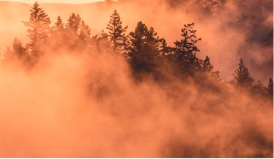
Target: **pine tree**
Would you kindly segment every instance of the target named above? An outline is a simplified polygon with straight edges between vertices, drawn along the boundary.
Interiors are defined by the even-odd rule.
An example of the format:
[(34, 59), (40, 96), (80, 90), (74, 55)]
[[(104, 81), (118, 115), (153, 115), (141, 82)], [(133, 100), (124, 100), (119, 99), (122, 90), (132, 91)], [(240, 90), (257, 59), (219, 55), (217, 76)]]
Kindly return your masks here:
[(238, 69), (235, 71), (234, 76), (234, 81), (238, 87), (247, 88), (251, 88), (253, 84), (254, 80), (250, 75), (248, 69), (244, 64), (242, 57), (240, 60)]
[(45, 12), (39, 5), (37, 2), (35, 2), (30, 11), (31, 12), (30, 17), (28, 22), (24, 22), (25, 26), (29, 27), (28, 28), (27, 33), (28, 31), (28, 37), (30, 38), (30, 42), (27, 45), (27, 47), (30, 51), (31, 55), (37, 57), (44, 53), (44, 49), (46, 44), (47, 44), (50, 33), (50, 26), (51, 22), (49, 17)]
[(64, 25), (63, 21), (59, 15), (57, 18), (57, 23), (56, 21), (54, 28), (53, 26), (53, 30), (56, 32), (57, 31), (63, 31), (65, 29), (65, 25)]
[(80, 29), (82, 20), (79, 14), (72, 13), (72, 14), (69, 18), (67, 23), (66, 26), (65, 31), (66, 29), (66, 34), (65, 38), (67, 39), (66, 44), (70, 50), (75, 50), (77, 48), (78, 42), (78, 38), (79, 38), (78, 36), (80, 32)]
[(129, 56), (131, 59), (131, 64), (134, 70), (136, 71), (140, 71), (151, 72), (154, 70), (157, 59), (159, 57), (160, 53), (160, 45), (161, 43), (159, 38), (153, 28), (148, 29), (146, 25), (141, 22), (139, 22), (135, 30), (135, 31), (130, 33), (131, 46), (130, 47)]
[(194, 23), (190, 24), (184, 25), (184, 28), (181, 30), (182, 34), (181, 33), (182, 38), (180, 41), (176, 41), (174, 50), (177, 61), (178, 62), (180, 66), (182, 71), (188, 75), (194, 76), (196, 71), (200, 69), (201, 67), (200, 62), (201, 62), (196, 56), (196, 52), (198, 52), (200, 51), (196, 45), (197, 42), (201, 40), (201, 38), (197, 38), (196, 34), (196, 30), (193, 29), (194, 25)]
[(12, 52), (13, 56), (14, 56), (19, 59), (26, 60), (26, 59), (28, 55), (26, 48), (25, 48), (20, 40), (15, 38), (13, 41), (12, 46), (13, 50)]
[(78, 41), (80, 49), (88, 49), (88, 51), (90, 51), (91, 35), (91, 31), (88, 25), (87, 26), (83, 20), (82, 21), (80, 27), (79, 35), (78, 36), (79, 40)]
[(52, 32), (51, 33), (52, 35), (49, 40), (52, 51), (53, 49), (55, 52), (58, 51), (60, 49), (62, 49), (65, 44), (66, 40), (67, 42), (67, 37), (65, 36), (66, 34), (65, 30), (65, 26), (63, 22), (63, 21), (59, 15), (57, 18), (57, 20), (55, 24), (52, 28)]
[(122, 22), (120, 16), (117, 11), (118, 10), (114, 10), (113, 14), (110, 16), (110, 20), (108, 24), (107, 25), (107, 29), (109, 30), (109, 34), (110, 42), (114, 52), (118, 52), (121, 53), (125, 52), (126, 48), (125, 49), (127, 41), (126, 31), (128, 27), (129, 26), (124, 27), (122, 26)]
[(72, 14), (69, 18), (67, 23), (66, 26), (67, 31), (68, 31), (76, 35), (78, 35), (82, 19), (81, 18), (79, 14), (75, 15), (77, 14), (73, 13)]
[(210, 59), (207, 55), (204, 61), (203, 59), (203, 61), (201, 69), (203, 74), (206, 75), (209, 80), (214, 80), (216, 82), (220, 81), (220, 72), (218, 71), (213, 71), (214, 67), (211, 63), (210, 60)]
[(253, 90), (255, 94), (260, 94), (261, 95), (265, 94), (265, 88), (263, 84), (262, 84), (260, 80), (258, 80), (257, 83), (256, 82), (253, 86)]
[(203, 73), (208, 74), (211, 72), (212, 72), (212, 71), (214, 67), (211, 63), (209, 58), (207, 55), (205, 59), (203, 62), (203, 68), (202, 66)]
[(168, 55), (172, 52), (172, 48), (168, 46), (166, 41), (163, 37), (161, 40), (160, 38), (160, 44), (161, 42), (160, 47), (160, 51), (162, 57), (163, 55), (163, 57)]

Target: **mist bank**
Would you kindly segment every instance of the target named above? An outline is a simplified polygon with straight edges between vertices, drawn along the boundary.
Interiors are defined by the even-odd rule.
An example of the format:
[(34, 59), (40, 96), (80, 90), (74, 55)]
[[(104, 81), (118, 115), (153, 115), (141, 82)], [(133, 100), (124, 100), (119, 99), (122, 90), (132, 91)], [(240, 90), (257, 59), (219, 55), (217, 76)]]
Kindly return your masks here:
[[(40, 4), (36, 3), (28, 8), (32, 14), (28, 13), (19, 22), (23, 24), (23, 29), (18, 25), (19, 38), (10, 41), (2, 56), (0, 67), (0, 121), (2, 125), (0, 149), (0, 157), (273, 157), (273, 86), (272, 73), (267, 69), (273, 69), (270, 63), (272, 55), (273, 45), (269, 43), (270, 34), (261, 38), (256, 37), (263, 30), (268, 30), (270, 18), (255, 18), (257, 22), (265, 22), (258, 28), (248, 27), (253, 16), (242, 16), (232, 20), (228, 18), (229, 12), (242, 13), (241, 6), (235, 1), (222, 1), (221, 10), (199, 10), (201, 3), (185, 0), (171, 5), (163, 0), (160, 4), (155, 1), (124, 1), (87, 4), (81, 9), (82, 5)], [(16, 19), (17, 12), (11, 15), (10, 24)], [(10, 23), (3, 27), (8, 30)], [(256, 82), (259, 78), (264, 83)], [(270, 2), (265, 0), (264, 5)], [(1, 37), (2, 41), (8, 40)]]

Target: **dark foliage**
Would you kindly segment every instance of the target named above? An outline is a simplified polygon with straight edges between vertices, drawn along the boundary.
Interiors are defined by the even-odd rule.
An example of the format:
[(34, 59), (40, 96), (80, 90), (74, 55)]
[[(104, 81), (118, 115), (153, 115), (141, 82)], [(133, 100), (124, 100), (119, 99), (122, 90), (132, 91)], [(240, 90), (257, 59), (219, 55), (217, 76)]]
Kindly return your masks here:
[(250, 75), (248, 69), (244, 64), (242, 57), (240, 60), (238, 69), (235, 71), (234, 76), (234, 81), (235, 83), (238, 87), (250, 89), (252, 87), (254, 80)]
[[(153, 27), (147, 27), (141, 20), (137, 25), (134, 31), (127, 34), (127, 26), (123, 27), (119, 12), (116, 9), (110, 17), (110, 21), (107, 25), (107, 34), (103, 31), (97, 35), (91, 36), (91, 29), (79, 15), (73, 12), (65, 24), (60, 16), (52, 27), (51, 20), (43, 9), (35, 2), (30, 11), (30, 17), (28, 22), (24, 22), (28, 29), (28, 36), (30, 40), (25, 47), (20, 40), (14, 39), (11, 47), (7, 47), (4, 53), (4, 62), (16, 60), (33, 67), (38, 58), (45, 54), (49, 50), (56, 52), (62, 52), (62, 50), (67, 50), (67, 52), (83, 53), (90, 54), (94, 52), (98, 52), (119, 53), (115, 56), (123, 56), (128, 62), (132, 71), (133, 77), (138, 80), (145, 78), (152, 78), (159, 83), (164, 82), (170, 82), (176, 78), (182, 81), (189, 80), (194, 81), (199, 89), (204, 90), (210, 90), (220, 92), (225, 88), (220, 76), (220, 72), (215, 70), (208, 56), (203, 60), (198, 58), (196, 54), (200, 51), (196, 44), (202, 39), (197, 36), (197, 32), (194, 28), (194, 23), (184, 25), (181, 31), (181, 39), (175, 42), (173, 46), (169, 46), (164, 38), (160, 38)], [(256, 95), (267, 96), (273, 97), (273, 82), (271, 77), (268, 86), (264, 86), (260, 81), (254, 84), (254, 80), (249, 73), (248, 69), (241, 58), (238, 69), (235, 71), (233, 82), (237, 88), (247, 90)], [(201, 3), (205, 12), (214, 15), (222, 4), (222, 0), (205, 0)], [(177, 4), (187, 2), (178, 0), (171, 3)], [(244, 21), (247, 17), (243, 16), (240, 21)]]

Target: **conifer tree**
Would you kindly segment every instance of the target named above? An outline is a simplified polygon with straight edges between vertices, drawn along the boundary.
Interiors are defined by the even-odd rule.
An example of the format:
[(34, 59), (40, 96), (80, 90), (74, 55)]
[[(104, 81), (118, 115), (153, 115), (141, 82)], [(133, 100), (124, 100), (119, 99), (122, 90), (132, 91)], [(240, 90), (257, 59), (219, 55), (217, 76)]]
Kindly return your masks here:
[(65, 29), (65, 25), (64, 25), (63, 21), (59, 15), (57, 18), (57, 20), (54, 27), (53, 28), (54, 31), (63, 31)]
[(149, 30), (147, 27), (144, 23), (140, 22), (139, 22), (134, 32), (131, 32), (130, 35), (131, 44), (129, 54), (130, 59), (131, 57), (131, 62), (132, 66), (135, 71), (141, 71), (152, 72), (152, 71), (155, 66), (156, 61), (159, 56), (160, 52), (160, 45), (161, 43), (159, 38), (156, 33), (152, 27)]
[(234, 76), (234, 81), (238, 87), (247, 88), (251, 88), (253, 84), (254, 80), (250, 75), (248, 69), (245, 65), (242, 58), (240, 60), (238, 69), (235, 71)]
[(201, 62), (196, 56), (196, 52), (198, 52), (200, 51), (196, 45), (197, 42), (201, 40), (201, 38), (197, 38), (196, 34), (196, 30), (193, 29), (194, 25), (194, 23), (190, 24), (184, 25), (184, 28), (181, 30), (182, 34), (181, 33), (182, 38), (180, 41), (176, 41), (174, 50), (177, 61), (179, 64), (181, 68), (181, 70), (189, 75), (193, 76), (197, 70), (201, 68), (200, 62)]
[(110, 16), (110, 20), (108, 24), (107, 23), (107, 28), (109, 32), (109, 34), (110, 42), (114, 52), (116, 52), (123, 53), (126, 49), (127, 40), (126, 31), (128, 27), (129, 26), (124, 27), (122, 26), (122, 22), (120, 16), (117, 11), (118, 10), (114, 10), (113, 14)]
[(13, 56), (14, 56), (19, 59), (25, 60), (27, 58), (28, 54), (26, 49), (23, 45), (21, 41), (19, 39), (15, 38), (13, 41), (12, 46), (13, 50), (12, 52)]
[(197, 38), (196, 33), (197, 31), (193, 29), (194, 25), (194, 23), (190, 24), (184, 25), (184, 28), (181, 30), (182, 34), (181, 33), (182, 39), (180, 41), (176, 41), (175, 43), (176, 47), (176, 51), (178, 52), (178, 56), (180, 56), (182, 57), (189, 54), (193, 54), (200, 51), (196, 45), (197, 42), (201, 40), (201, 38)]
[(214, 67), (211, 63), (210, 59), (207, 55), (204, 61), (203, 59), (203, 61), (201, 67), (202, 73), (206, 76), (207, 80), (212, 80), (212, 82), (216, 82), (220, 81), (220, 72), (218, 71), (213, 71)]
[(73, 50), (77, 48), (78, 42), (78, 36), (80, 32), (80, 29), (82, 20), (79, 14), (72, 13), (72, 14), (69, 18), (68, 20), (65, 28), (66, 32), (66, 40), (67, 38), (66, 44), (70, 50)]
[(67, 31), (68, 31), (76, 35), (78, 35), (82, 19), (81, 18), (79, 14), (75, 15), (77, 14), (73, 13), (72, 14), (69, 18), (67, 23), (66, 26)]
[(172, 48), (168, 46), (166, 41), (163, 37), (161, 40), (160, 38), (160, 44), (161, 42), (160, 47), (160, 51), (162, 57), (163, 55), (163, 57), (170, 54), (172, 52)]
[(207, 55), (205, 59), (203, 62), (203, 68), (202, 66), (203, 73), (207, 74), (211, 72), (212, 72), (213, 68), (214, 68), (210, 61), (209, 57)]
[(53, 51), (57, 51), (62, 48), (65, 44), (67, 40), (66, 34), (65, 29), (65, 23), (64, 25), (63, 21), (59, 15), (57, 18), (57, 20), (55, 24), (52, 28), (52, 32), (51, 33), (52, 35), (49, 41), (50, 43), (51, 49), (55, 50)]
[[(82, 20), (81, 24), (80, 25), (80, 29), (78, 37), (79, 39), (78, 41), (80, 49), (86, 49), (90, 49), (91, 37), (91, 31), (88, 25)], [(87, 50), (89, 51), (91, 50)]]
[(51, 22), (49, 17), (45, 12), (39, 5), (37, 2), (35, 2), (30, 11), (30, 17), (28, 22), (24, 22), (25, 26), (29, 27), (28, 28), (27, 33), (28, 31), (28, 37), (30, 38), (30, 42), (27, 44), (27, 48), (30, 50), (30, 54), (33, 56), (37, 57), (43, 54), (46, 43), (47, 44), (50, 33), (50, 26)]
[(253, 90), (255, 94), (260, 94), (261, 95), (265, 94), (265, 89), (266, 87), (262, 84), (260, 80), (258, 80), (257, 83), (256, 82), (253, 86)]

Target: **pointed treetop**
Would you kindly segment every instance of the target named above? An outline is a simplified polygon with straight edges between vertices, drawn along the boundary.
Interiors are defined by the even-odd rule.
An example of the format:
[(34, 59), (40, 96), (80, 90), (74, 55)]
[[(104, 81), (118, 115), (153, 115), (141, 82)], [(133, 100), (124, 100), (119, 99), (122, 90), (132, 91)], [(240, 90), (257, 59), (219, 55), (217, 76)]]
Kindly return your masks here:
[(243, 60), (241, 57), (239, 64), (238, 64), (239, 66), (237, 70), (235, 71), (234, 76), (234, 81), (236, 82), (237, 86), (250, 88), (253, 84), (254, 80), (250, 75), (248, 69), (245, 65)]

